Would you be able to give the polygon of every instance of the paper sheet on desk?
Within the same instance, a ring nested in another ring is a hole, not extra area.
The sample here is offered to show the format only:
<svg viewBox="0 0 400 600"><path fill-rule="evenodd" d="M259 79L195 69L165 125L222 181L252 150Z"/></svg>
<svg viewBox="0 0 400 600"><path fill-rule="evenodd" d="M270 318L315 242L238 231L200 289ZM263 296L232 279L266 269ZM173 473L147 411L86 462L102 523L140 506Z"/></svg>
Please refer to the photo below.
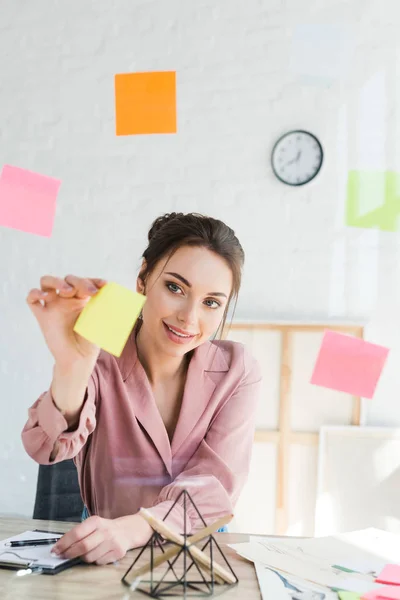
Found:
<svg viewBox="0 0 400 600"><path fill-rule="evenodd" d="M60 559L51 555L51 549L54 544L50 544L45 546L34 546L10 548L6 543L12 541L36 539L57 538L63 537L61 534L44 533L35 531L26 531L20 534L0 541L0 564L3 563L21 564L21 567L26 566L27 563L34 567L43 567L53 569L61 565L70 561L70 559Z"/></svg>
<svg viewBox="0 0 400 600"><path fill-rule="evenodd" d="M312 550L309 544L306 552L302 543L315 541L311 540L289 539L284 541L273 538L262 538L256 537L247 543L230 545L234 550L247 559L274 569L329 588L338 589L362 593L378 588L378 584L375 584L373 576L369 574L349 573L332 567L332 562ZM346 563L342 561L336 564L346 567Z"/></svg>
<svg viewBox="0 0 400 600"><path fill-rule="evenodd" d="M301 557L306 560L318 564L323 561L331 565L339 565L348 569L371 575L378 575L387 563L400 563L400 536L381 530L373 528L372 528L324 537L303 539L291 538L261 538L262 543L271 550L284 553L286 556Z"/></svg>
<svg viewBox="0 0 400 600"><path fill-rule="evenodd" d="M296 577L273 570L259 563L255 563L255 567L261 594L263 600L337 600L337 594L326 587L318 585Z"/></svg>

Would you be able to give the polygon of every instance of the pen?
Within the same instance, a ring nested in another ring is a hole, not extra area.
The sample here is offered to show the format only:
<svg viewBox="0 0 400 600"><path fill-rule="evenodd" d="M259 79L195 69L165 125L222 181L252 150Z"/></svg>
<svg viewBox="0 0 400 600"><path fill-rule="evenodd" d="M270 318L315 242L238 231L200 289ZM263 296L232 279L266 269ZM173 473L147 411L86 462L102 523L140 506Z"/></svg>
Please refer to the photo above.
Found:
<svg viewBox="0 0 400 600"><path fill-rule="evenodd" d="M54 544L61 538L43 538L45 539L27 540L23 540L13 541L6 543L7 546L12 547L30 546L43 545Z"/></svg>

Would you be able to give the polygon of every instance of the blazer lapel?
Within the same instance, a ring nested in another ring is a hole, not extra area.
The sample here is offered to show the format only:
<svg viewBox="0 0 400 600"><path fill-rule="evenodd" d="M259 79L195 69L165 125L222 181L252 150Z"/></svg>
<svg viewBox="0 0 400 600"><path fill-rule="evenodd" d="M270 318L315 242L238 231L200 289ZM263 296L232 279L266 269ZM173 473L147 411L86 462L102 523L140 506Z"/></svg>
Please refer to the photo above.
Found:
<svg viewBox="0 0 400 600"><path fill-rule="evenodd" d="M224 356L223 350L209 342L207 342L196 348L189 364L184 391L181 408L171 445L172 455L175 455L186 439L190 434L206 409L213 394L219 377L214 375L214 373L222 373L228 371L229 367Z"/></svg>
<svg viewBox="0 0 400 600"><path fill-rule="evenodd" d="M189 364L180 412L171 445L167 432L156 404L148 378L137 356L136 341L136 327L134 328L121 355L117 360L123 379L126 384L135 403L134 408L136 417L147 433L164 463L168 472L172 477L172 456L176 454L179 449L195 427L210 402L216 386L223 373L229 371L229 366L225 358L223 348L206 341L195 350Z"/></svg>
<svg viewBox="0 0 400 600"><path fill-rule="evenodd" d="M129 394L134 400L134 406L135 416L147 433L151 441L156 448L168 472L172 477L172 460L171 447L167 432L156 404L152 390L146 374L137 356L135 337L133 332L119 360L120 370L127 388L129 388Z"/></svg>

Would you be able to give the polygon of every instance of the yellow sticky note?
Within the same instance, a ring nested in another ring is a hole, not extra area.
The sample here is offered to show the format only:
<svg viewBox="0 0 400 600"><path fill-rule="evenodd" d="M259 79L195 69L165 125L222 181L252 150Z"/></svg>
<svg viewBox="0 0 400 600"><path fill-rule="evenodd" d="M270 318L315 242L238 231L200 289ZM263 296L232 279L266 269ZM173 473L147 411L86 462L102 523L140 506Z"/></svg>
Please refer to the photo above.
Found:
<svg viewBox="0 0 400 600"><path fill-rule="evenodd" d="M86 305L80 314L74 326L74 331L89 341L95 344L104 350L118 357L120 356L132 329L146 300L144 296L115 283L111 282L104 286Z"/></svg>

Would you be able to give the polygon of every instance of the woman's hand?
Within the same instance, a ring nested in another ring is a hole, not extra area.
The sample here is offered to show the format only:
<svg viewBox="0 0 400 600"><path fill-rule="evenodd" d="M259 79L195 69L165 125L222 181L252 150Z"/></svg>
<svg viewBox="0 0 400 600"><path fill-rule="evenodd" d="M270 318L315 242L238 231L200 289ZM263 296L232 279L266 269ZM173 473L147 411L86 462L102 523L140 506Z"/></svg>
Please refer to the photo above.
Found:
<svg viewBox="0 0 400 600"><path fill-rule="evenodd" d="M95 362L99 352L99 348L82 337L73 330L77 318L90 298L96 294L107 282L102 279L96 279L80 278L69 274L65 279L51 276L43 276L40 281L40 289L31 289L28 295L27 302L38 322L49 349L58 365L66 370L79 361L84 360Z"/></svg>
<svg viewBox="0 0 400 600"><path fill-rule="evenodd" d="M79 556L85 562L103 565L114 562L123 558L128 550L146 544L153 532L151 528L140 515L136 514L114 519L105 519L98 516L92 516L76 526L62 537L51 550L60 557L71 559Z"/></svg>

